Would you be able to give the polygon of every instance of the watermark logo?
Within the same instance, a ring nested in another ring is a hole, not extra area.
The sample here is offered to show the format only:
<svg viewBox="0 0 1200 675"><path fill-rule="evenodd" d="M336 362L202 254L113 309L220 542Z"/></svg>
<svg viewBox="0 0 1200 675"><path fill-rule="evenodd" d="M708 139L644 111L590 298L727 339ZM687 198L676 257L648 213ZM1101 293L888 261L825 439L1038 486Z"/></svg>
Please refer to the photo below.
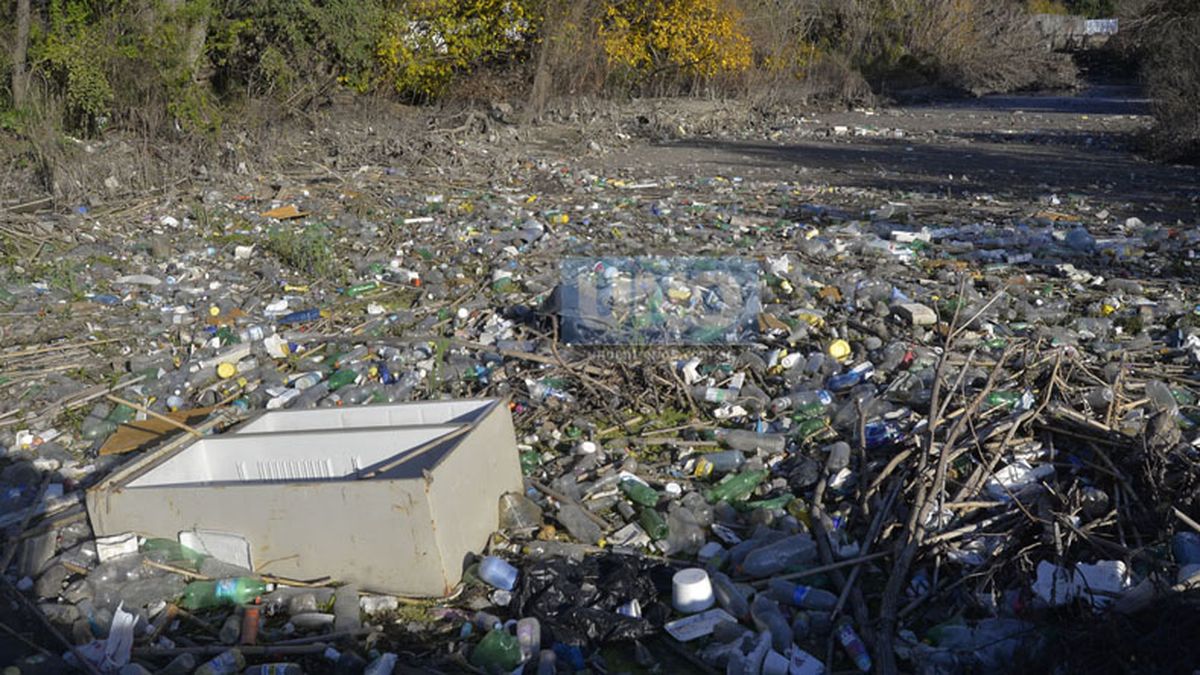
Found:
<svg viewBox="0 0 1200 675"><path fill-rule="evenodd" d="M567 258L561 264L560 307L562 339L567 343L583 345L705 345L742 344L756 340L761 302L758 263L750 259L735 257L654 257Z"/></svg>

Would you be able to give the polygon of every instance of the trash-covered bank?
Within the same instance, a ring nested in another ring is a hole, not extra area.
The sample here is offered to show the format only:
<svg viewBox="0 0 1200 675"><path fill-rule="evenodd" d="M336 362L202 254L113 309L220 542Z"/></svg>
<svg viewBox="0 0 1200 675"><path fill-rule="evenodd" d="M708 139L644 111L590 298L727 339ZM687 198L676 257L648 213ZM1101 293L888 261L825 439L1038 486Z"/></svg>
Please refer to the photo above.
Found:
<svg viewBox="0 0 1200 675"><path fill-rule="evenodd" d="M1195 494L1200 307L1195 281L1196 224L1142 223L1069 199L943 215L927 201L732 179L633 181L584 173L566 164L525 167L531 189L395 191L368 211L344 190L204 197L206 218L170 209L114 230L78 214L93 230L26 282L5 276L0 302L5 317L0 427L5 617L6 634L27 648L16 672L114 672L283 673L492 672L885 672L965 673L1016 670L1191 672L1200 540ZM364 424L353 411L403 409L414 400L462 407L456 413ZM501 423L481 430L468 412L486 401ZM349 549L358 556L343 568L313 569L307 560L334 560Z"/></svg>

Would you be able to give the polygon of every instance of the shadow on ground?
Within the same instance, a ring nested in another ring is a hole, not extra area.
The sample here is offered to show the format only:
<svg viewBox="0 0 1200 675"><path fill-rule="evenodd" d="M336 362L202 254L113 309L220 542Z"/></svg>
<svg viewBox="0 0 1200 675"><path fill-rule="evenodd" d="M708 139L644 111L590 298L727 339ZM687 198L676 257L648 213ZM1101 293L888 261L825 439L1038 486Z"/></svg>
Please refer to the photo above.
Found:
<svg viewBox="0 0 1200 675"><path fill-rule="evenodd" d="M1035 200L1052 193L1079 195L1104 205L1130 204L1120 215L1137 215L1159 221L1180 219L1192 223L1200 212L1200 178L1194 168L1155 164L1123 152L1087 147L1081 139L1069 138L1067 143L1017 142L992 142L976 137L968 143L961 139L952 142L922 143L906 139L856 138L851 142L809 141L788 144L708 139L692 139L663 144L658 162L669 162L671 153L681 152L680 161L693 164L699 171L723 172L722 167L744 167L754 173L776 174L779 179L794 179L814 172L831 184L962 197L987 194L1000 198ZM1097 137L1095 144L1120 143L1122 139Z"/></svg>

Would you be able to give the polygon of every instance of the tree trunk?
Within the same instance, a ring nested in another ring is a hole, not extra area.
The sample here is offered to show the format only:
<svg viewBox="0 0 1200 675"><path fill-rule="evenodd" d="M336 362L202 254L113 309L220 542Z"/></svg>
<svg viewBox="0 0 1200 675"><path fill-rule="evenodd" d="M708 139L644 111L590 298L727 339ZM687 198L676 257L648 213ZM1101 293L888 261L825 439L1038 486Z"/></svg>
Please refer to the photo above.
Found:
<svg viewBox="0 0 1200 675"><path fill-rule="evenodd" d="M26 60L30 28L31 13L30 0L17 0L16 23L16 35L12 51L12 74L11 83L12 101L15 108L23 107L27 101L30 80Z"/></svg>

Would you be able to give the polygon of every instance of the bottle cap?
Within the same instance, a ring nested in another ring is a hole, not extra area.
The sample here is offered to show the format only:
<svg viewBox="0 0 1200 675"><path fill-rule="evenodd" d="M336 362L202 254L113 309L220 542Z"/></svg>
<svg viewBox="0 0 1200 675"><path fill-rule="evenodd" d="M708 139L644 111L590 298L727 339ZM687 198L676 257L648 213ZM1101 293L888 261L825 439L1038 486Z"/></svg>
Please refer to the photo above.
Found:
<svg viewBox="0 0 1200 675"><path fill-rule="evenodd" d="M703 611L711 607L715 601L711 582L706 571L699 568L687 568L676 573L672 580L672 602L675 609L682 613L689 614Z"/></svg>
<svg viewBox="0 0 1200 675"><path fill-rule="evenodd" d="M218 376L222 379L228 379L237 374L237 369L235 365L231 363L226 362L218 364L216 371Z"/></svg>
<svg viewBox="0 0 1200 675"><path fill-rule="evenodd" d="M842 361L851 356L852 352L850 344L844 340L839 339L832 342L828 349L829 355L838 361Z"/></svg>

